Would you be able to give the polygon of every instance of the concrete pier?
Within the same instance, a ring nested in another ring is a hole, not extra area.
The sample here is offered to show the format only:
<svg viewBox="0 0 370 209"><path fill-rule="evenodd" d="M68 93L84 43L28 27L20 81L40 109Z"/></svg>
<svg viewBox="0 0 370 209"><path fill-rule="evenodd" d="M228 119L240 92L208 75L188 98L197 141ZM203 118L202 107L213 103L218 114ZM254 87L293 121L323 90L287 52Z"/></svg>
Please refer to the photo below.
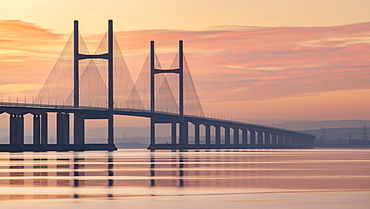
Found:
<svg viewBox="0 0 370 209"><path fill-rule="evenodd" d="M10 144L17 145L23 145L24 143L24 119L23 115L17 114L11 114L10 117Z"/></svg>
<svg viewBox="0 0 370 209"><path fill-rule="evenodd" d="M248 143L252 146L256 145L256 132L254 130L250 130L250 143Z"/></svg>
<svg viewBox="0 0 370 209"><path fill-rule="evenodd" d="M234 142L235 145L241 144L239 142L239 129L237 128L233 128Z"/></svg>
<svg viewBox="0 0 370 209"><path fill-rule="evenodd" d="M41 144L41 115L37 114L34 114L33 117L33 144L37 145Z"/></svg>
<svg viewBox="0 0 370 209"><path fill-rule="evenodd" d="M58 112L57 115L57 144L69 144L70 132L70 124L69 122L70 118L68 113L60 112Z"/></svg>

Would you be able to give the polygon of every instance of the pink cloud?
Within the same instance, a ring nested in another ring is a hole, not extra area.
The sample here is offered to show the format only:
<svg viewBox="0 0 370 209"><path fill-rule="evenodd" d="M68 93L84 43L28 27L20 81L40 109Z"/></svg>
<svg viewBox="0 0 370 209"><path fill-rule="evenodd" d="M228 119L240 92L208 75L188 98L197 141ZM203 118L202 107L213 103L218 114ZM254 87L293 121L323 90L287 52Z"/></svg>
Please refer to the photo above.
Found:
<svg viewBox="0 0 370 209"><path fill-rule="evenodd" d="M127 48L134 47L134 43L139 43L140 48L147 49L148 40L156 40L158 47L171 48L176 53L177 41L182 38L185 42L185 50L192 73L202 98L208 101L229 100L260 100L303 95L322 92L342 90L369 89L370 85L368 81L370 77L368 71L370 67L370 35L368 31L370 23L361 23L352 25L327 27L293 28L288 27L247 29L211 31L144 31L136 32L120 33L119 39L123 43L132 43ZM163 53L163 57L171 58L171 54Z"/></svg>
<svg viewBox="0 0 370 209"><path fill-rule="evenodd" d="M40 27L35 24L30 23L18 20L0 20L0 49L5 49L22 50L34 52L43 52L35 47L41 45L45 46L49 45L49 46L57 41L58 42L65 38L65 35L53 33L52 31Z"/></svg>
<svg viewBox="0 0 370 209"><path fill-rule="evenodd" d="M370 40L370 22L341 26L319 27L228 27L220 30L198 31L150 30L124 32L120 31L114 32L131 72L139 71L149 50L149 42L153 39L156 43L156 51L163 62L163 68L168 68L177 51L178 40L184 40L185 51L192 75L201 99L208 106L215 102L226 101L252 101L303 96L326 92L370 89ZM15 62L1 62L0 67L19 71L19 73L10 72L6 75L13 78L10 82L31 82L36 75L27 74L23 77L21 72L28 67L39 72L48 73L52 66L52 60L56 60L68 36L61 34L57 34L33 24L20 21L0 21L0 50L17 50L27 52L27 56L14 54L4 55L0 60L22 60ZM86 42L90 45L98 45L103 34L96 34L84 37ZM43 82L47 75L42 78L37 77L34 82ZM45 54L44 49L54 54Z"/></svg>

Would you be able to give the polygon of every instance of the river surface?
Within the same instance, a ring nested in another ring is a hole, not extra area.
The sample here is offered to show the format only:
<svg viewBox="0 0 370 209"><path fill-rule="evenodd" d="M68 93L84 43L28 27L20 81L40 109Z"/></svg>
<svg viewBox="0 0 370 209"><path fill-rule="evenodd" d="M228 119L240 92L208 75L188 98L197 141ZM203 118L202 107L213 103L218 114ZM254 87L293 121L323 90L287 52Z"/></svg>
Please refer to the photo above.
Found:
<svg viewBox="0 0 370 209"><path fill-rule="evenodd" d="M142 149L128 149L111 152L96 151L82 152L44 152L0 153L0 208L91 208L213 208L370 208L370 149L311 149L239 150L223 150L179 152L163 151L152 152Z"/></svg>

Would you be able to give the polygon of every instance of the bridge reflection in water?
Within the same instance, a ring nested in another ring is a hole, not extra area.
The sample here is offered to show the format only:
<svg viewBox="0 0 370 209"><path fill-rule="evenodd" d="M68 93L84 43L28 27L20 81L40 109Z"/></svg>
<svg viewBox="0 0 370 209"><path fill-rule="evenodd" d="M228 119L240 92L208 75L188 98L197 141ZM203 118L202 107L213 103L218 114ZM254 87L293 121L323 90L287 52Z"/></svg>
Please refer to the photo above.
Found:
<svg viewBox="0 0 370 209"><path fill-rule="evenodd" d="M241 193L254 193L264 191L296 191L361 190L370 188L370 176L363 173L369 171L367 164L370 155L368 150L287 150L213 150L180 152L162 151L151 152L144 150L127 150L115 152L44 152L0 153L0 200L21 199L44 199L103 198L112 199L124 197L145 196L151 196Z"/></svg>
<svg viewBox="0 0 370 209"><path fill-rule="evenodd" d="M170 68L162 68L154 49L154 41L150 41L150 52L135 84L133 82L123 57L113 33L113 20L108 20L108 30L97 50L96 54L90 54L79 32L78 21L74 21L74 31L41 90L32 103L21 103L1 102L0 107L0 114L5 113L9 114L9 144L0 144L0 151L72 151L95 150L116 150L114 142L114 115L124 115L150 118L150 150L167 149L174 150L205 149L296 148L307 148L312 147L315 136L288 130L229 120L205 117L183 50L183 41L179 41L179 47L178 52ZM100 144L86 144L85 139L85 123L87 119L107 119L107 142ZM167 144L156 144L156 124L171 124L171 142ZM27 113L33 115L33 144L24 144L24 117ZM56 144L50 144L48 137L48 116L51 112L56 113ZM194 144L189 143L189 125L194 125ZM200 132L204 132L205 140L201 142ZM73 118L73 130L69 127ZM49 105L52 100L55 104ZM213 135L215 139L211 140Z"/></svg>

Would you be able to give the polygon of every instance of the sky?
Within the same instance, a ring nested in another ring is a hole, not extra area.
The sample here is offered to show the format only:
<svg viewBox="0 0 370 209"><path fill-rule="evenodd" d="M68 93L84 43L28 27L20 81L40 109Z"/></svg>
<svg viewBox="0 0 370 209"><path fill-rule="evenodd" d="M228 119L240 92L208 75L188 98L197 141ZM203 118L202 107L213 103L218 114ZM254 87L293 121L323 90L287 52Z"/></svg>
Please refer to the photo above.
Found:
<svg viewBox="0 0 370 209"><path fill-rule="evenodd" d="M291 121L312 120L325 120L370 119L370 9L370 1L366 0L227 0L178 1L164 0L151 1L147 0L129 1L124 0L86 1L67 0L61 1L33 0L0 0L0 68L2 75L0 82L0 92L3 100L15 99L32 101L45 81L73 29L73 20L79 20L80 30L86 41L90 50L94 51L107 29L107 19L113 19L115 34L133 78L137 77L149 50L149 41L154 40L156 44L156 51L165 67L170 64L176 52L179 40L184 40L185 53L204 111L206 115L231 119L264 120L287 120Z"/></svg>

